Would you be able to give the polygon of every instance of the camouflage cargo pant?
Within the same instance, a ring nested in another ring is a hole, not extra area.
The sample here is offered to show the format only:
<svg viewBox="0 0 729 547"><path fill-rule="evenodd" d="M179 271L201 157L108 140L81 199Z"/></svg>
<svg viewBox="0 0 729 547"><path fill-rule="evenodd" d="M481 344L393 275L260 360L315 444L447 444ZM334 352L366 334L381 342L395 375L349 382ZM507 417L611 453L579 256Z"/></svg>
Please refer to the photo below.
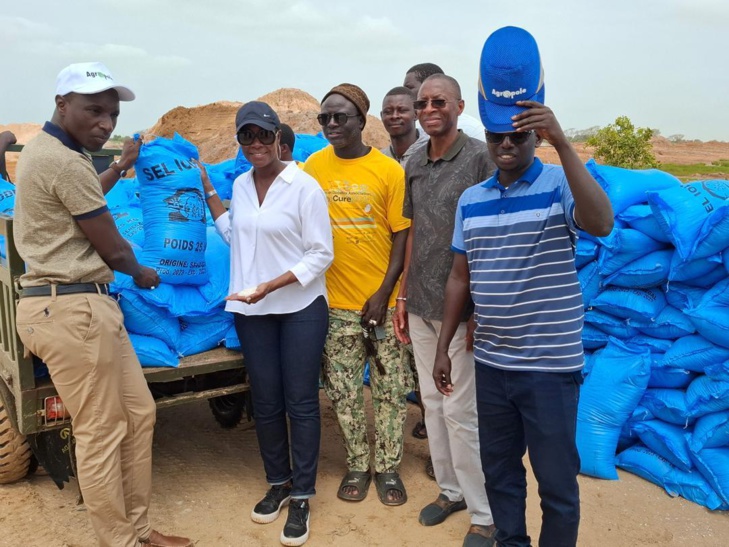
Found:
<svg viewBox="0 0 729 547"><path fill-rule="evenodd" d="M322 376L326 393L332 402L343 436L349 470L366 471L370 469L370 453L363 393L364 364L366 359L364 337L357 312L349 310L330 309L330 327L325 346ZM398 470L403 452L403 429L406 416L406 397L413 387L412 373L405 357L406 351L395 337L391 319L392 309L387 314L385 323L386 339L373 342L384 369L384 374L380 373L374 363L370 363L370 382L375 424L375 472L382 472Z"/></svg>

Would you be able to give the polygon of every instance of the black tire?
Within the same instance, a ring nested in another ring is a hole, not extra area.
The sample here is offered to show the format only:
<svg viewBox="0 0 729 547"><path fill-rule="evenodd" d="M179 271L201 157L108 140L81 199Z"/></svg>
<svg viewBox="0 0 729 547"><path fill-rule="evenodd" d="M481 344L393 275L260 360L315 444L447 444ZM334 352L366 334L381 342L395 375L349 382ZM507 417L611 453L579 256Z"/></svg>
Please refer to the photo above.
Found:
<svg viewBox="0 0 729 547"><path fill-rule="evenodd" d="M245 413L246 407L245 394L241 393L235 393L235 394L216 397L209 399L209 404L216 421L225 429L231 429L236 427L241 421Z"/></svg>
<svg viewBox="0 0 729 547"><path fill-rule="evenodd" d="M4 405L0 402L0 484L7 484L15 482L23 478L28 475L30 469L32 453L25 436L17 432L12 425Z"/></svg>

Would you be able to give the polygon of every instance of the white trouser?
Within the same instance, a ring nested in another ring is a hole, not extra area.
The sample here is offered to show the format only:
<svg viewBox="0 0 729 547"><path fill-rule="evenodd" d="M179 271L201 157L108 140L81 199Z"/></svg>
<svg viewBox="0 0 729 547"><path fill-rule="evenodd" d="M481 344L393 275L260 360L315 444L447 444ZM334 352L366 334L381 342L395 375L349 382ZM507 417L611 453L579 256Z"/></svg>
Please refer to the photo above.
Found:
<svg viewBox="0 0 729 547"><path fill-rule="evenodd" d="M451 343L449 353L452 364L451 378L454 392L447 398L436 389L432 376L437 343L441 328L441 321L427 320L409 313L409 330L419 377L421 399L425 409L425 419L431 456L437 483L442 493L452 501L466 500L472 524L487 525L494 524L484 485L485 481L480 460L475 384L475 366L473 353L466 350L466 323L461 323Z"/></svg>

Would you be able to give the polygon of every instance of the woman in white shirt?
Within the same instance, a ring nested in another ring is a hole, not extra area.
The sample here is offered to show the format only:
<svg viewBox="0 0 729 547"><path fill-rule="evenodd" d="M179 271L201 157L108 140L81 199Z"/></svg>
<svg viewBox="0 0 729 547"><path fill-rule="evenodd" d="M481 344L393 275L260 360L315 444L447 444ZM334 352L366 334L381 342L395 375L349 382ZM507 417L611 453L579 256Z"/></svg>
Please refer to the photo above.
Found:
<svg viewBox="0 0 729 547"><path fill-rule="evenodd" d="M324 275L333 258L333 244L325 194L316 181L293 163L280 161L280 122L276 113L265 103L254 101L242 106L236 117L237 139L244 155L254 168L235 179L229 211L225 210L204 169L199 163L207 203L219 234L231 247L231 271L230 290L226 310L233 312L250 382L256 418L256 429L267 480L271 487L251 513L252 521L260 523L274 522L284 504L289 504L288 518L281 535L282 544L292 546L303 545L309 536L309 498L314 495L320 442L319 377L323 348L328 328L328 310ZM290 459L287 415L290 425L291 455Z"/></svg>

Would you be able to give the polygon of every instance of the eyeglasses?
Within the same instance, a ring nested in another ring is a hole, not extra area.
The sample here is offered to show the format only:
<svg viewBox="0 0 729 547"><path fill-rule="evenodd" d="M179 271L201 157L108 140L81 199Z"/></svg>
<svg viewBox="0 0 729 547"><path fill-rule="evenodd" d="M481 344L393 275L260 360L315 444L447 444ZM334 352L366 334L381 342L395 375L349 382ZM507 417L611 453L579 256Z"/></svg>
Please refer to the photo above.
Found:
<svg viewBox="0 0 729 547"><path fill-rule="evenodd" d="M262 145L270 145L275 142L276 132L269 130L262 129L255 133L249 130L243 130L237 133L237 140L241 146L248 146L252 144L256 138Z"/></svg>
<svg viewBox="0 0 729 547"><path fill-rule="evenodd" d="M317 116L317 120L319 124L323 127L327 126L333 118L336 125L342 125L346 124L349 118L355 117L359 117L359 114L349 114L342 112L332 114L326 113L322 113Z"/></svg>
<svg viewBox="0 0 729 547"><path fill-rule="evenodd" d="M417 100L413 103L415 110L422 110L426 108L429 102L433 108L437 109L441 109L445 107L448 102L446 99L432 99L428 100Z"/></svg>
<svg viewBox="0 0 729 547"><path fill-rule="evenodd" d="M514 145L520 145L526 142L529 138L533 131L502 133L495 133L486 131L486 139L488 143L497 145L500 144L508 137L510 141Z"/></svg>

